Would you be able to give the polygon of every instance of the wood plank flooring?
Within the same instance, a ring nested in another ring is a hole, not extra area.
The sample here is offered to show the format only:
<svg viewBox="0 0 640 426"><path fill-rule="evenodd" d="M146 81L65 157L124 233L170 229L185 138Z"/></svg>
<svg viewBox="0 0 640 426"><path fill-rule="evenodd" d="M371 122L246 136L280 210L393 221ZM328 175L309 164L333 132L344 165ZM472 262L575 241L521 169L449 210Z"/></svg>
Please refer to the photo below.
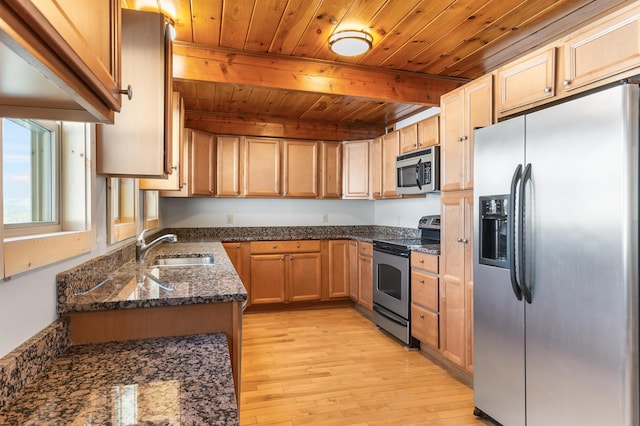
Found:
<svg viewBox="0 0 640 426"><path fill-rule="evenodd" d="M473 398L472 389L458 381L441 368L416 351L408 351L375 328L372 323L352 308L343 308L245 314L243 321L243 340L241 413L241 425L487 425L473 416Z"/></svg>

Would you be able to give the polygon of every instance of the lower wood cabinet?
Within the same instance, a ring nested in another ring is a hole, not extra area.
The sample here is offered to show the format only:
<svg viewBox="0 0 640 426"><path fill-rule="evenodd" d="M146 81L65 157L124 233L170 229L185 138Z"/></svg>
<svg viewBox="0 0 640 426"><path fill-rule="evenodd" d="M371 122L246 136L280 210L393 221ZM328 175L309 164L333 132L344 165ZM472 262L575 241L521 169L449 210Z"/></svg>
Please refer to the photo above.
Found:
<svg viewBox="0 0 640 426"><path fill-rule="evenodd" d="M251 242L251 250L250 262L251 266L250 303L257 304L278 303L320 300L322 296L322 266L321 245L319 240L299 240L295 241L269 241Z"/></svg>
<svg viewBox="0 0 640 426"><path fill-rule="evenodd" d="M223 246L244 286L248 293L250 293L250 286L249 287L250 279L250 242L224 242ZM248 299L250 301L250 294Z"/></svg>
<svg viewBox="0 0 640 426"><path fill-rule="evenodd" d="M439 279L438 275L439 267L439 261L438 256L417 252L411 252L411 335L423 343L428 345L434 349L439 349Z"/></svg>
<svg viewBox="0 0 640 426"><path fill-rule="evenodd" d="M349 279L350 275L349 264L349 254L350 240L331 240L327 242L328 258L327 270L328 288L328 299L339 298L346 298L350 296L350 292Z"/></svg>
<svg viewBox="0 0 640 426"><path fill-rule="evenodd" d="M370 310L373 310L373 302L372 298L373 294L373 243L351 241L349 247L349 259L350 265L349 280L350 296L352 300Z"/></svg>

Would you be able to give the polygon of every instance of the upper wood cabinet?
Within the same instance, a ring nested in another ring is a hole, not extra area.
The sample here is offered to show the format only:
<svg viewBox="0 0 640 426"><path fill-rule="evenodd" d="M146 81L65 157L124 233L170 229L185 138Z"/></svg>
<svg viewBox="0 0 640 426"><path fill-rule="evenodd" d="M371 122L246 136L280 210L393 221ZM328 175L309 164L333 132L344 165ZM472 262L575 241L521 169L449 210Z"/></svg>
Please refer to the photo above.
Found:
<svg viewBox="0 0 640 426"><path fill-rule="evenodd" d="M139 179L139 183L140 189L147 190L160 190L177 191L181 189L184 184L183 174L186 167L184 152L184 104L179 92L173 92L172 101L172 124L171 129L172 133L171 156L173 164L171 168L171 172L166 179L153 179L143 178Z"/></svg>
<svg viewBox="0 0 640 426"><path fill-rule="evenodd" d="M441 191L448 191L469 189L473 187L473 133L475 128L491 125L493 121L493 78L492 74L487 74L441 97L441 163Z"/></svg>
<svg viewBox="0 0 640 426"><path fill-rule="evenodd" d="M352 141L344 142L343 147L343 199L369 199L369 151L371 140L361 140L359 141Z"/></svg>
<svg viewBox="0 0 640 426"><path fill-rule="evenodd" d="M189 156L190 170L189 189L190 195L211 196L215 195L215 171L216 141L214 135L204 132L189 130Z"/></svg>
<svg viewBox="0 0 640 426"><path fill-rule="evenodd" d="M0 5L0 62L2 66L0 77L0 116L22 118L43 118L76 121L113 123L114 111L119 111L121 106L120 53L120 0L96 0L88 1L66 0L5 0Z"/></svg>
<svg viewBox="0 0 640 426"><path fill-rule="evenodd" d="M564 72L561 83L565 91L572 92L589 84L603 79L638 67L640 63L640 9L637 4L632 7L605 18L572 34L565 39L561 48L563 53L564 67Z"/></svg>
<svg viewBox="0 0 640 426"><path fill-rule="evenodd" d="M399 133L400 153L404 153L412 151L419 149L418 140L418 125L419 124L415 123L404 127L397 131Z"/></svg>
<svg viewBox="0 0 640 426"><path fill-rule="evenodd" d="M122 13L122 77L124 84L132 85L133 97L123 103L120 113L115 116L114 125L99 125L97 129L97 173L110 175L165 178L172 171L171 92L171 41L163 14L124 9Z"/></svg>
<svg viewBox="0 0 640 426"><path fill-rule="evenodd" d="M245 140L244 161L244 195L248 197L279 197L281 185L280 182L280 141L276 139L258 138L247 137Z"/></svg>
<svg viewBox="0 0 640 426"><path fill-rule="evenodd" d="M379 136L371 141L369 149L369 199L382 199L382 173L383 165L382 154L383 136Z"/></svg>
<svg viewBox="0 0 640 426"><path fill-rule="evenodd" d="M396 192L396 158L399 154L400 148L400 132L396 131L384 135L382 139L382 168L381 172L382 180L382 189L381 198L385 199L394 198L401 198L401 195Z"/></svg>
<svg viewBox="0 0 640 426"><path fill-rule="evenodd" d="M318 195L318 152L319 150L317 142L298 141L290 140L284 140L282 143L282 151L283 157L282 168L283 196L294 198L316 198Z"/></svg>
<svg viewBox="0 0 640 426"><path fill-rule="evenodd" d="M418 149L423 149L432 146L440 144L440 116L438 114L422 120L417 123L417 127Z"/></svg>
<svg viewBox="0 0 640 426"><path fill-rule="evenodd" d="M217 136L217 147L216 170L217 177L216 182L216 196L221 197L237 197L241 195L241 186L240 182L241 174L240 170L241 160L241 154L243 146L243 137L237 136Z"/></svg>
<svg viewBox="0 0 640 426"><path fill-rule="evenodd" d="M320 186L319 197L325 199L339 199L342 195L342 143L338 142L320 142L320 173L319 184Z"/></svg>
<svg viewBox="0 0 640 426"><path fill-rule="evenodd" d="M499 113L536 102L555 97L555 65L556 49L554 46L535 52L497 70L497 108Z"/></svg>

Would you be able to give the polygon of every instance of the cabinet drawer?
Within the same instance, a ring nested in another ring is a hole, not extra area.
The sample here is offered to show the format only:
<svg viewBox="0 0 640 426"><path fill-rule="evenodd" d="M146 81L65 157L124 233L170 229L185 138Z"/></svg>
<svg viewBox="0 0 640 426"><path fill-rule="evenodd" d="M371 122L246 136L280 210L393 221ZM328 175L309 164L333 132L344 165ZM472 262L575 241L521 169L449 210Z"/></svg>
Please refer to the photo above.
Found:
<svg viewBox="0 0 640 426"><path fill-rule="evenodd" d="M438 313L438 277L420 272L415 270L411 272L411 282L412 302L434 311Z"/></svg>
<svg viewBox="0 0 640 426"><path fill-rule="evenodd" d="M360 255L367 256L372 256L373 254L373 244L371 243L362 242L358 242L358 252Z"/></svg>
<svg viewBox="0 0 640 426"><path fill-rule="evenodd" d="M435 349L439 349L438 317L438 314L431 312L416 305L412 304L411 309L411 335L419 340Z"/></svg>
<svg viewBox="0 0 640 426"><path fill-rule="evenodd" d="M437 274L439 271L439 256L425 253L417 252L411 252L411 268L415 268L425 270Z"/></svg>
<svg viewBox="0 0 640 426"><path fill-rule="evenodd" d="M285 253L308 252L320 252L320 240L293 240L291 241L267 241L251 242L251 254L262 253Z"/></svg>

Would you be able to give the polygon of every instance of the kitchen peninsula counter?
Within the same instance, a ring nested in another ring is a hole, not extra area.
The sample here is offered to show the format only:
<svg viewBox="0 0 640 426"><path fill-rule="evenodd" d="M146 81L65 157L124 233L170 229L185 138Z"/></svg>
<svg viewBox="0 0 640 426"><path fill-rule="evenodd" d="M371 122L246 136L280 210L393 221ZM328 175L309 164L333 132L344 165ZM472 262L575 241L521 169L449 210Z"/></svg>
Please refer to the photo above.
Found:
<svg viewBox="0 0 640 426"><path fill-rule="evenodd" d="M162 338L72 346L33 382L28 385L6 409L0 412L0 425L121 424L188 424L231 425L238 424L238 415L226 337L223 333Z"/></svg>

